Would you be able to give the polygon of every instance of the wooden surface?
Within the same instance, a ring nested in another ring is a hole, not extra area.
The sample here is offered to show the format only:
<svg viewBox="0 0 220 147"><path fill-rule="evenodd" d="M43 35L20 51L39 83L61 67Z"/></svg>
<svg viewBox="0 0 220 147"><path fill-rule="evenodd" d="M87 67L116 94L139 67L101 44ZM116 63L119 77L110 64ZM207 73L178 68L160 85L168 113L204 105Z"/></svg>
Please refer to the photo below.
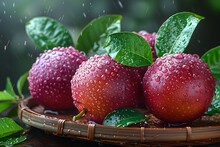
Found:
<svg viewBox="0 0 220 147"><path fill-rule="evenodd" d="M78 140L67 138L58 137L51 134L49 134L41 130L31 127L30 132L28 132L28 139L24 142L18 145L15 146L18 147L45 147L43 146L52 147L91 147L89 146L98 147L117 147L116 145L112 145L108 144L99 143L91 141L86 141ZM216 143L214 144L199 146L202 147L216 147L220 146L220 143ZM178 147L178 144L177 145Z"/></svg>

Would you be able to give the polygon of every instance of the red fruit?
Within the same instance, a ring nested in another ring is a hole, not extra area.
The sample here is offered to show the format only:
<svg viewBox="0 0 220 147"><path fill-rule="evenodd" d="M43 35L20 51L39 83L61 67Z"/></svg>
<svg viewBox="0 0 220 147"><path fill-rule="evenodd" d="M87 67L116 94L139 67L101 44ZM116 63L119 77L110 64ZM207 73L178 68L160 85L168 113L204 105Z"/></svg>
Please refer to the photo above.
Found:
<svg viewBox="0 0 220 147"><path fill-rule="evenodd" d="M85 62L83 62L77 70L76 74L73 77L71 83L72 89L72 93L74 104L79 111L82 111L84 108L87 109L86 117L90 120L94 121L101 124L103 120L107 114L114 110L118 108L130 106L131 107L137 107L140 102L139 98L139 93L140 83L137 81L140 81L138 74L133 74L134 70L131 68L122 65L118 63L111 58L107 55L96 55Z"/></svg>
<svg viewBox="0 0 220 147"><path fill-rule="evenodd" d="M149 44L151 48L152 52L153 60L155 61L157 57L156 55L155 46L154 48L155 43L156 33L149 33L145 31L139 31L138 34L144 38Z"/></svg>
<svg viewBox="0 0 220 147"><path fill-rule="evenodd" d="M73 108L72 102L71 91L71 86L70 82L76 70L82 62L86 60L86 56L72 47L60 48L55 48L51 50L46 51L39 56L36 61L32 66L29 72L28 83L29 81L29 90L32 96L36 101L38 103L42 105L47 108L55 110L60 110Z"/></svg>
<svg viewBox="0 0 220 147"><path fill-rule="evenodd" d="M195 55L180 53L177 54L167 55L157 59L148 69L143 79L143 85L145 97L145 104L156 117L166 122L175 123L190 122L201 116L208 108L212 100L214 92L215 81L206 63L201 60L198 55Z"/></svg>

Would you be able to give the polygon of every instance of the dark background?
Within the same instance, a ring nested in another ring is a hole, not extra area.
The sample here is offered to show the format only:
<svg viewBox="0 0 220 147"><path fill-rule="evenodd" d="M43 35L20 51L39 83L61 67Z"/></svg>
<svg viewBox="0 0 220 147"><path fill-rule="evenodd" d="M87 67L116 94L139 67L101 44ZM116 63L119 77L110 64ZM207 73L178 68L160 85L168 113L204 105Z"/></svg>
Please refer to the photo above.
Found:
<svg viewBox="0 0 220 147"><path fill-rule="evenodd" d="M123 15L122 26L122 31L136 31L145 30L149 32L157 32L160 26L167 18L175 13L182 11L190 11L196 13L205 17L205 19L201 21L196 29L188 46L186 52L202 54L206 51L220 44L220 0L134 0L65 0L61 1L55 0L39 0L35 1L27 0L0 0L0 90L4 89L6 77L10 77L14 86L20 75L29 70L31 66L40 52L34 45L27 36L25 30L25 23L33 17L42 16L48 16L60 22L69 28L74 40L75 41L81 29L89 22L96 17L107 14L119 14Z"/></svg>

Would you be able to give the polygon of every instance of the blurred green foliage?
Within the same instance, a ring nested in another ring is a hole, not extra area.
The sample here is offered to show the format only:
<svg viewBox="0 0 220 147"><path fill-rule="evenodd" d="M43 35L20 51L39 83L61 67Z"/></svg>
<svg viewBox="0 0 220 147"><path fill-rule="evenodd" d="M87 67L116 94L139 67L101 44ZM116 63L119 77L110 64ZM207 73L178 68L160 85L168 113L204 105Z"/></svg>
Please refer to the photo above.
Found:
<svg viewBox="0 0 220 147"><path fill-rule="evenodd" d="M113 0L109 1L105 0L64 0L60 1L50 0L40 0L36 1L24 0L0 0L0 89L1 91L4 87L7 75L12 79L12 83L16 82L19 76L30 69L32 64L41 51L37 49L27 36L25 29L25 23L33 17L44 16L52 17L63 24L68 27L75 41L79 35L79 31L89 22L96 17L107 14L119 14L123 15L122 26L122 30L127 31L136 31L145 30L149 32L157 32L160 26L168 17L177 12L184 11L190 11L206 17L199 25L193 35L189 45L186 51L193 53L197 53L201 55L207 50L220 44L220 5L219 0L183 0L185 1L177 0Z"/></svg>

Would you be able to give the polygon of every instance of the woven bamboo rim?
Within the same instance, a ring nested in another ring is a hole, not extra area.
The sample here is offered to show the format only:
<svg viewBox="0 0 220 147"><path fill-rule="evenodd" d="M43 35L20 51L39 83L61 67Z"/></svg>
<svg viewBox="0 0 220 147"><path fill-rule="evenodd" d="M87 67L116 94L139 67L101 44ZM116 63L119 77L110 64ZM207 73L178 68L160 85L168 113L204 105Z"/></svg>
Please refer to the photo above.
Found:
<svg viewBox="0 0 220 147"><path fill-rule="evenodd" d="M106 126L95 124L80 124L67 120L49 116L35 112L31 108L38 105L31 98L26 98L19 104L18 115L20 120L29 125L46 131L55 135L64 137L95 141L104 143L131 146L166 145L173 145L177 146L188 145L209 144L214 143L220 141L220 126L189 127L167 128L156 128L134 127L116 127Z"/></svg>

